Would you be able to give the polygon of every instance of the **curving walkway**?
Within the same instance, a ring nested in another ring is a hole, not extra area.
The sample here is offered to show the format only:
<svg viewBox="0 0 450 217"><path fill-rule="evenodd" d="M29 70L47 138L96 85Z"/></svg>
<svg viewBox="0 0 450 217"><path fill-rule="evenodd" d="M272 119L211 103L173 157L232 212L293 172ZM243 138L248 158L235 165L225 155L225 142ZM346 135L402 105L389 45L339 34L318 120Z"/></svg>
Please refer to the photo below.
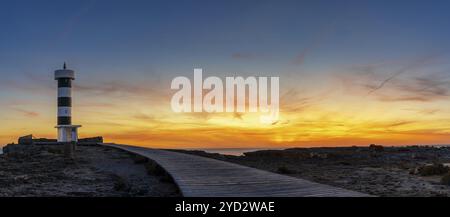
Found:
<svg viewBox="0 0 450 217"><path fill-rule="evenodd" d="M363 197L368 195L353 191L330 186L292 177L269 172L257 169L217 160L204 157L175 152L124 145L112 144L102 144L104 145L117 148L147 157L155 161L171 175L185 197L191 197Z"/></svg>

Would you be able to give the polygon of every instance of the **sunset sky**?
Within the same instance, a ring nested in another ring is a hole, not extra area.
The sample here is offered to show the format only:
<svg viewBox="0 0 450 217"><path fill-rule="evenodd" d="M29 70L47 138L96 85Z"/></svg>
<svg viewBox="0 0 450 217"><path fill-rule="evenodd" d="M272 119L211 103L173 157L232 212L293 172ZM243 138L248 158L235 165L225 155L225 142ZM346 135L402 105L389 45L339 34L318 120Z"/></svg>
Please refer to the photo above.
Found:
<svg viewBox="0 0 450 217"><path fill-rule="evenodd" d="M53 78L53 71L62 67L64 60L76 73L73 100L73 123L84 125L79 131L81 137L102 135L109 142L168 148L209 148L256 147L265 148L315 146L343 146L376 144L393 145L426 144L450 144L450 3L446 1L266 1L259 0L231 1L76 0L2 0L0 6L0 145L15 141L18 136L27 134L51 138L56 138L56 97L57 85ZM175 92L170 89L170 82L177 76L193 77L193 68L203 68L205 76L280 76L281 120L271 125L259 123L259 114L207 113L173 113L170 106L171 97Z"/></svg>

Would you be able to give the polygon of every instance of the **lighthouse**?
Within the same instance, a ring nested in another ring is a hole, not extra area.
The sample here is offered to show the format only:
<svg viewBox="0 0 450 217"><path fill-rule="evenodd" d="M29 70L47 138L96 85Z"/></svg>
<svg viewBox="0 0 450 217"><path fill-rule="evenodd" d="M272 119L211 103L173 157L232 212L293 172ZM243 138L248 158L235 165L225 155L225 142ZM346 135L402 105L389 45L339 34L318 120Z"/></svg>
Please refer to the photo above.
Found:
<svg viewBox="0 0 450 217"><path fill-rule="evenodd" d="M58 107L57 110L57 126L56 126L58 133L58 142L78 142L78 129L82 125L72 125L72 80L75 80L75 73L73 70L67 69L65 62L63 68L55 71L55 79L58 83L57 100Z"/></svg>

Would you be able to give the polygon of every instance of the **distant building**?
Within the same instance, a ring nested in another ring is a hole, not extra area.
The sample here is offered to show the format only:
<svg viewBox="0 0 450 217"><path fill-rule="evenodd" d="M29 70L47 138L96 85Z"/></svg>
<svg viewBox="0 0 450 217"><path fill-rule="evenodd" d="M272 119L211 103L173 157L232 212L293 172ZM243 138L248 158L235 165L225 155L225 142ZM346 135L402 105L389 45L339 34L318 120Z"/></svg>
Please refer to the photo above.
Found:
<svg viewBox="0 0 450 217"><path fill-rule="evenodd" d="M38 138L36 138L32 135L27 135L18 138L18 144L25 145L42 144L49 144L56 143L57 141L56 139Z"/></svg>
<svg viewBox="0 0 450 217"><path fill-rule="evenodd" d="M32 144L33 142L33 136L31 135L27 135L25 136L19 137L18 139L18 143L21 144Z"/></svg>

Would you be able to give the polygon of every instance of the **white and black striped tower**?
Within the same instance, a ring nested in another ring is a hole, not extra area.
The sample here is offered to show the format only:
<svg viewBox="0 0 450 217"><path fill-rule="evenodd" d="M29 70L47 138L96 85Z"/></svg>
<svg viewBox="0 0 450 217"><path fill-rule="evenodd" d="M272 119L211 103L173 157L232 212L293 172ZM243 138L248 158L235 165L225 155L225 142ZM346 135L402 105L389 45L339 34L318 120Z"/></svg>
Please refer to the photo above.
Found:
<svg viewBox="0 0 450 217"><path fill-rule="evenodd" d="M55 79L58 83L58 96L57 101L58 105L57 118L57 124L56 128L58 129L58 142L78 142L78 129L82 125L72 125L72 80L75 80L75 71L67 69L65 62L63 68L55 71Z"/></svg>

